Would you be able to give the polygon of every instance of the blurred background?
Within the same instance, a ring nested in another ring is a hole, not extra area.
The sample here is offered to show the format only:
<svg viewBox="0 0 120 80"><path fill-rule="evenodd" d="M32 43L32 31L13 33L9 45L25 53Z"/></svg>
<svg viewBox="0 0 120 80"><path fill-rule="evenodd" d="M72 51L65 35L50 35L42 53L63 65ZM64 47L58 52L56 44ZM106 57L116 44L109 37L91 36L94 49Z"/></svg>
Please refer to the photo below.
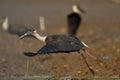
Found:
<svg viewBox="0 0 120 80"><path fill-rule="evenodd" d="M0 0L0 24L2 23L2 17L7 16L9 20L9 24L20 24L31 27L38 30L37 31L42 35L55 34L66 34L67 20L67 15L72 12L72 8L73 4L79 4L79 6L83 8L87 13L86 14L82 14L82 18L83 20L81 25L77 33L77 37L84 42L89 45L90 49L88 49L92 54L104 61L104 63L97 62L86 55L87 57L88 62L95 71L97 75L93 76L92 76L81 57L81 55L74 52L69 54L51 54L51 55L47 57L44 55L33 57L31 58L24 56L23 52L28 51L35 52L39 50L39 49L45 44L35 39L30 38L26 38L20 41L18 41L18 36L10 34L2 29L0 25L0 78L9 77L7 78L16 77L36 76L45 77L69 77L74 78L72 77L83 78L104 78L120 78L120 24L120 0ZM41 31L39 27L39 18L40 16L44 16L45 20L45 31Z"/></svg>

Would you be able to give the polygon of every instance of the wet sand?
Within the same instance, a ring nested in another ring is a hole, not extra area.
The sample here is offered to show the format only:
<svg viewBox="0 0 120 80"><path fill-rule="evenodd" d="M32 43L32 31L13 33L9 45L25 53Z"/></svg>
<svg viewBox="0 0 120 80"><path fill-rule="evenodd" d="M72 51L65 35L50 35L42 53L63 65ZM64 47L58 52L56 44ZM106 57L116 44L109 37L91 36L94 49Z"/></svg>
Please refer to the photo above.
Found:
<svg viewBox="0 0 120 80"><path fill-rule="evenodd" d="M96 74L93 76L89 71L82 58L80 54L74 52L67 54L66 53L52 54L48 56L43 55L30 58L23 55L23 52L28 51L35 52L41 48L41 47L45 44L37 40L30 38L26 38L20 41L17 41L18 37L15 35L8 34L8 33L4 31L0 28L0 78L8 77L8 78L12 77L31 76L43 76L58 77L83 78L87 79L88 78L120 78L120 24L120 5L118 4L111 3L111 1L107 1L89 2L85 1L83 1L79 2L79 3L83 9L84 8L87 12L87 14L83 14L83 21L81 26L79 30L78 29L77 37L81 40L83 41L91 47L87 50L97 57L101 59L104 63L99 62L92 59L87 55L86 54L87 60L90 65L95 71ZM32 1L34 0L26 1L18 1L10 0L12 1L5 0L1 0L0 3L0 19L4 16L8 16L10 21L10 24L21 24L33 27L39 31L42 35L51 34L66 34L65 30L67 25L66 22L66 15L71 12L71 6L76 2L68 1L53 1L55 0L49 1L37 1L39 0ZM45 16L46 29L44 33L39 30L39 16Z"/></svg>

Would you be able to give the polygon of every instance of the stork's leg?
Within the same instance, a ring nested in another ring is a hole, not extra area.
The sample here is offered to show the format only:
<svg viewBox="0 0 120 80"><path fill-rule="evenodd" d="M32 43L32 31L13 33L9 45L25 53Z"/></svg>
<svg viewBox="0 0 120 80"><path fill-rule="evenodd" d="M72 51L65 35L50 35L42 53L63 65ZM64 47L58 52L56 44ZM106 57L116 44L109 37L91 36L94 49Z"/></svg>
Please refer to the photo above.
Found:
<svg viewBox="0 0 120 80"><path fill-rule="evenodd" d="M97 58L89 53L87 50L83 49L82 49L85 53L95 60L97 60Z"/></svg>
<svg viewBox="0 0 120 80"><path fill-rule="evenodd" d="M90 67L87 61L85 56L81 53L79 52L82 56L88 68L93 75L95 74L94 70Z"/></svg>
<svg viewBox="0 0 120 80"><path fill-rule="evenodd" d="M83 49L82 50L93 59L102 63L105 63L103 61L89 53L87 50Z"/></svg>

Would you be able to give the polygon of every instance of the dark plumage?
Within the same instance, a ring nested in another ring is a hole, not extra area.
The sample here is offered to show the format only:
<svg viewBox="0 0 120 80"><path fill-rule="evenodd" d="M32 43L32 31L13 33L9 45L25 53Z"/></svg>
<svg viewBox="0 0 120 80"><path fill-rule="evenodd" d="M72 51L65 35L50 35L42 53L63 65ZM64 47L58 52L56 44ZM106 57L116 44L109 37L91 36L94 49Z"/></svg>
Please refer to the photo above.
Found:
<svg viewBox="0 0 120 80"><path fill-rule="evenodd" d="M20 36L24 35L25 33L31 30L33 29L31 29L26 27L26 26L14 24L15 25L9 25L8 30L9 33L14 34Z"/></svg>
<svg viewBox="0 0 120 80"><path fill-rule="evenodd" d="M74 11L72 13L68 14L67 18L68 26L68 34L72 36L75 35L76 35L78 29L80 25L82 20L81 13L85 13L86 12L77 5L73 5L72 10Z"/></svg>
<svg viewBox="0 0 120 80"><path fill-rule="evenodd" d="M26 26L15 24L9 24L8 22L8 18L6 17L4 17L2 22L2 26L3 30L4 30L12 34L14 34L20 36L21 36L27 32L31 30L34 30L26 27Z"/></svg>
<svg viewBox="0 0 120 80"><path fill-rule="evenodd" d="M67 16L68 22L68 34L71 35L75 35L81 23L81 22L82 19L80 15L74 12L72 13Z"/></svg>
<svg viewBox="0 0 120 80"><path fill-rule="evenodd" d="M84 47L85 47L84 44L81 43L81 41L74 37L63 35L51 35L53 36L49 36L45 39L46 45L42 47L39 51L36 52L36 54L46 54L57 53L61 52L62 53L67 53L75 51L78 51ZM28 53L29 55L29 52Z"/></svg>
<svg viewBox="0 0 120 80"><path fill-rule="evenodd" d="M44 41L46 44L46 45L42 47L39 51L36 52L36 54L46 54L57 53L62 52L60 53L64 52L69 53L69 52L78 51L81 49L84 49L84 47L88 47L88 46L77 38L73 36L65 35L50 35L43 37L39 35L36 31L32 31L34 32L29 32L25 34L25 36L30 35L34 36L35 37L40 40ZM25 37L24 36L24 35L20 37L21 38ZM32 54L31 51L30 54ZM24 54L27 55L27 53ZM29 55L29 52L28 53Z"/></svg>
<svg viewBox="0 0 120 80"><path fill-rule="evenodd" d="M81 53L78 51L82 50L86 53L90 55L85 49L85 47L89 47L88 46L77 38L73 36L65 35L51 35L45 36L43 37L38 34L37 31L33 30L35 31L30 31L25 34L18 39L20 39L24 38L24 37L29 35L30 37L30 35L35 37L36 38L45 42L47 44L45 45L41 48L41 49L34 53L32 52L24 52L25 55L30 57L35 56L39 54L41 55L45 54L60 53L58 52L63 53L76 52ZM83 56L83 60L84 59L86 64L88 68L92 73L93 75L94 73L94 72L92 68L91 69L89 65L86 60L86 59L82 53L80 54Z"/></svg>

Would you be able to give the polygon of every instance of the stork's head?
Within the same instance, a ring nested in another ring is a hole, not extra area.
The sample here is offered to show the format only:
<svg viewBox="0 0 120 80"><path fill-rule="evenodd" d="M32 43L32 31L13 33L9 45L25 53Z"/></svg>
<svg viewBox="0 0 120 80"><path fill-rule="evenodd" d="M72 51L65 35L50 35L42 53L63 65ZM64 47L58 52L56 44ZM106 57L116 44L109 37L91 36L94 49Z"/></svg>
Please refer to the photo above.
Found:
<svg viewBox="0 0 120 80"><path fill-rule="evenodd" d="M78 6L80 5L75 4L77 5L73 5L72 10L73 8L73 12L80 14L82 13L86 13L83 9Z"/></svg>
<svg viewBox="0 0 120 80"><path fill-rule="evenodd" d="M8 30L8 25L9 27L8 20L8 16L7 18L6 16L2 18L2 27L4 30Z"/></svg>

